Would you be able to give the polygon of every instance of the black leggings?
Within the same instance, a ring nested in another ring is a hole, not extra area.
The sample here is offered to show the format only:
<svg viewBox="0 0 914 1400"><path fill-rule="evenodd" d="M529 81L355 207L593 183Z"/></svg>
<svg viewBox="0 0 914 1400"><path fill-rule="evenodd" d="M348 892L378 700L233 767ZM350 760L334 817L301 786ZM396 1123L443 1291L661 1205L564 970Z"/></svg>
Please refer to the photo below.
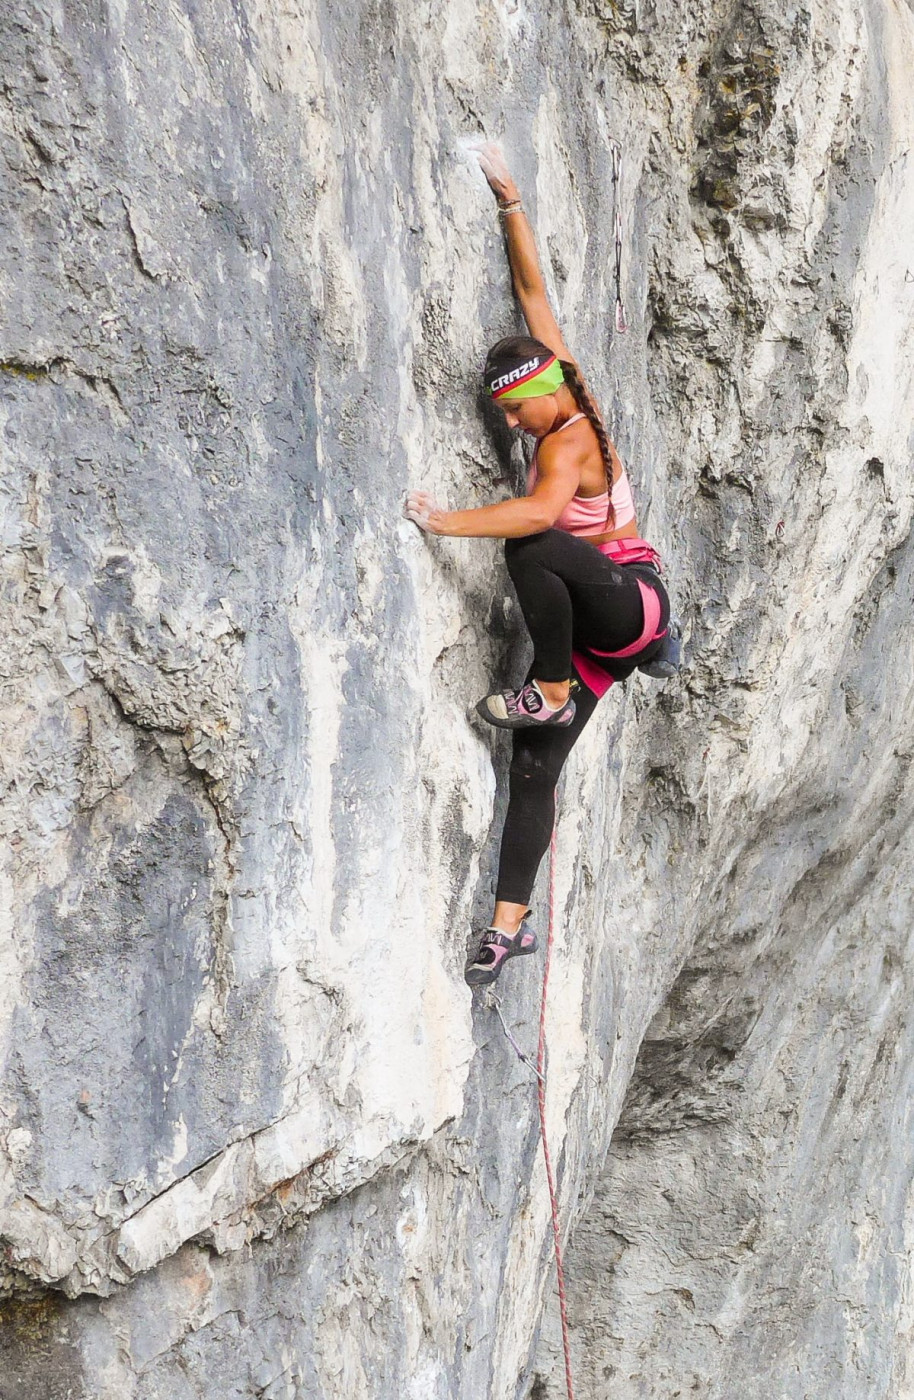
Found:
<svg viewBox="0 0 914 1400"><path fill-rule="evenodd" d="M563 530L551 529L539 534L505 541L505 560L534 646L533 675L544 682L566 681L572 674L572 649L590 646L609 651L623 649L638 637L644 624L643 606L636 578L588 542Z"/></svg>
<svg viewBox="0 0 914 1400"><path fill-rule="evenodd" d="M572 649L620 650L635 641L645 626L638 578L656 590L661 601L661 629L669 620L669 600L656 572L638 565L619 566L586 541L554 528L541 534L505 541L506 561L536 652L527 678L556 682L573 676L580 683L574 693L577 713L569 727L514 730L508 808L503 831L496 899L525 905L529 899L540 862L549 844L555 817L555 788L565 760L595 710L598 697L583 682L572 662ZM615 680L623 680L643 661L649 659L662 645L656 641L626 660L591 658Z"/></svg>

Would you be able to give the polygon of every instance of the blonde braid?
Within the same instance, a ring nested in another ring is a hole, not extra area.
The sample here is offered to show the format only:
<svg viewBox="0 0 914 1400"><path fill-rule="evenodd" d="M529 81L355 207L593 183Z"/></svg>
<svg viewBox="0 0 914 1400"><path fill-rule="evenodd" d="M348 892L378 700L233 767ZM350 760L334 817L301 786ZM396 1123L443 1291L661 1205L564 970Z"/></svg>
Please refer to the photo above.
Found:
<svg viewBox="0 0 914 1400"><path fill-rule="evenodd" d="M612 501L615 460L613 450L601 418L575 364L569 361L559 360L567 384L580 410L586 417L595 431L603 461L609 499L605 525L608 531L615 526L615 513Z"/></svg>

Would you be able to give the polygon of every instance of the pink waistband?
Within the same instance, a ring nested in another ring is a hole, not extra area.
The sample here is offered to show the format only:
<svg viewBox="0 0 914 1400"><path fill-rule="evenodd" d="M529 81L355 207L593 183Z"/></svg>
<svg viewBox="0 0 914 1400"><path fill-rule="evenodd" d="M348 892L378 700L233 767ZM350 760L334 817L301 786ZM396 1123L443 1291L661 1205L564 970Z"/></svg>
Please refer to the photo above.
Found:
<svg viewBox="0 0 914 1400"><path fill-rule="evenodd" d="M635 537L608 541L595 546L599 551L610 557L619 564L640 563L649 563L661 572L661 560L655 549L646 540Z"/></svg>

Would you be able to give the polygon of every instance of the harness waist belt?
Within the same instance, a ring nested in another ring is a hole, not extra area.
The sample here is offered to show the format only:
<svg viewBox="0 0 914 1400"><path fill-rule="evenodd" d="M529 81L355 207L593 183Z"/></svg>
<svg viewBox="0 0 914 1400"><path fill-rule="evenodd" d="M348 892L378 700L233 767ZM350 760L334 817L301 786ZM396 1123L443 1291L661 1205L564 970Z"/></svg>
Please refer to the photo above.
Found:
<svg viewBox="0 0 914 1400"><path fill-rule="evenodd" d="M647 564L662 572L660 557L655 549L645 540L635 537L601 542L595 546L602 553L610 557L617 563L622 565L634 563Z"/></svg>

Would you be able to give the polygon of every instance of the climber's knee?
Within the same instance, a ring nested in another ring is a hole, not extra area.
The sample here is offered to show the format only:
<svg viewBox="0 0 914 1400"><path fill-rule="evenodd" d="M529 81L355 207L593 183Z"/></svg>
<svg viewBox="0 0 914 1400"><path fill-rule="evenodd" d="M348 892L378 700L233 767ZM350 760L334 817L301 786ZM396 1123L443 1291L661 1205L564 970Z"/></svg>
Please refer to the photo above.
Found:
<svg viewBox="0 0 914 1400"><path fill-rule="evenodd" d="M563 763L563 757L544 751L538 746L529 748L517 746L513 755L509 770L509 779L511 791L543 794L552 792L556 787Z"/></svg>
<svg viewBox="0 0 914 1400"><path fill-rule="evenodd" d="M506 562L509 572L516 564L531 562L543 562L552 531L544 531L536 534L506 539L504 543L504 550Z"/></svg>
<svg viewBox="0 0 914 1400"><path fill-rule="evenodd" d="M519 546L523 545L523 539L513 538L506 538L504 541L504 554L509 567L513 559L517 557L519 550Z"/></svg>

